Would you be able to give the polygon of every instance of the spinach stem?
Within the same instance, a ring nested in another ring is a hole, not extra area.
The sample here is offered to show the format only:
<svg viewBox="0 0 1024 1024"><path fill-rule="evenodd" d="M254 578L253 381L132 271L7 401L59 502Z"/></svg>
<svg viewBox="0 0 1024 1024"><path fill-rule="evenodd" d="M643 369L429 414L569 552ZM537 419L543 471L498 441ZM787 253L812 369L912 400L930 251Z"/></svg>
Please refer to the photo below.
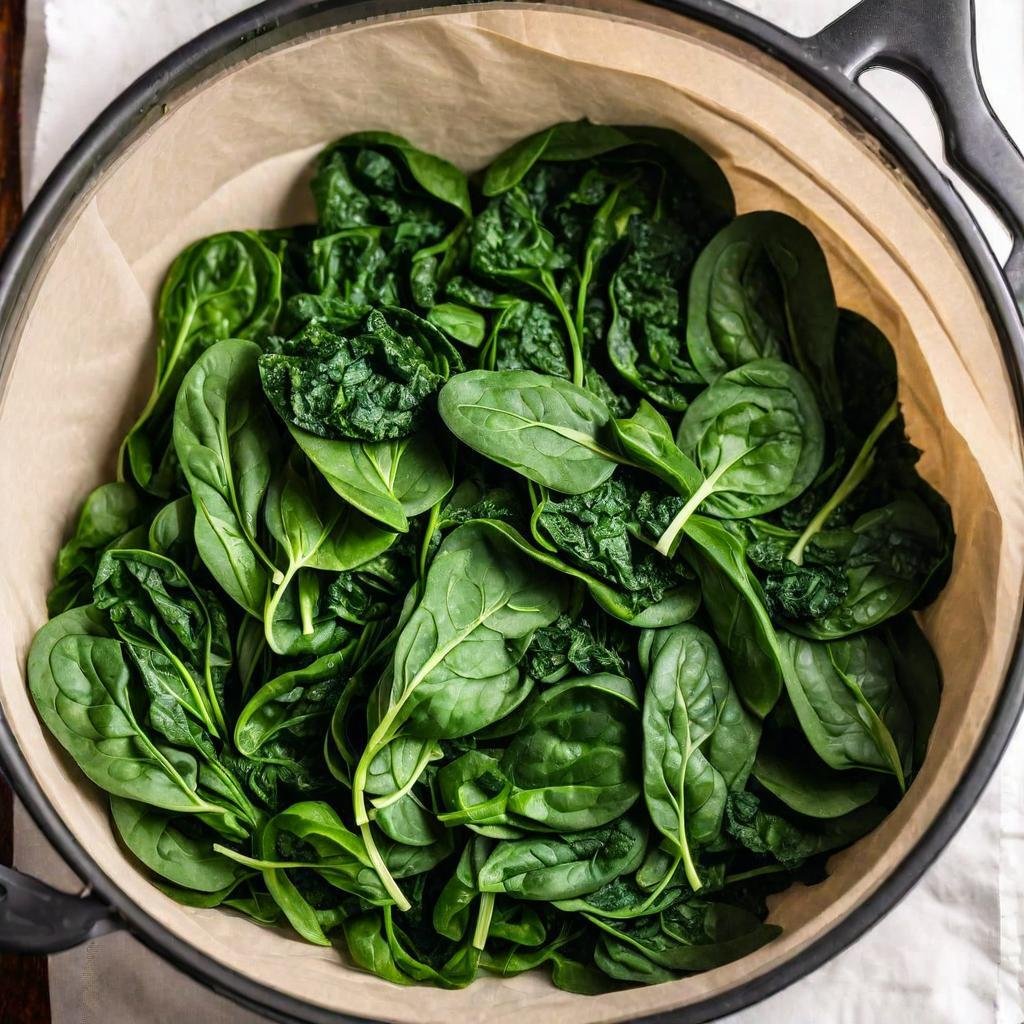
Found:
<svg viewBox="0 0 1024 1024"><path fill-rule="evenodd" d="M370 861L382 883L400 911L405 912L410 910L411 904L405 896L395 880L390 873L377 847L369 824L361 824L360 830Z"/></svg>
<svg viewBox="0 0 1024 1024"><path fill-rule="evenodd" d="M874 464L877 444L882 434L897 418L899 409L898 402L895 398L869 433L850 468L831 496L808 523L803 532L788 553L788 559L797 565L802 565L805 550L808 544L824 527L829 517L849 496L868 475Z"/></svg>
<svg viewBox="0 0 1024 1024"><path fill-rule="evenodd" d="M689 519L703 502L715 492L718 481L746 452L745 450L741 455L717 467L692 494L677 514L656 544L656 550L666 557L670 557L677 538Z"/></svg>
<svg viewBox="0 0 1024 1024"><path fill-rule="evenodd" d="M672 880L682 860L682 856L677 856L674 860L662 879L648 897L643 902L638 909L636 916L643 916L661 895Z"/></svg>
<svg viewBox="0 0 1024 1024"><path fill-rule="evenodd" d="M489 932L495 904L495 893L485 892L480 894L476 924L472 941L473 948L480 950L484 950Z"/></svg>
<svg viewBox="0 0 1024 1024"><path fill-rule="evenodd" d="M440 514L441 503L444 499L438 499L430 508L418 556L418 583L421 595L425 581L431 543L437 531Z"/></svg>
<svg viewBox="0 0 1024 1024"><path fill-rule="evenodd" d="M547 293L561 316L568 332L572 355L572 383L578 386L583 386L584 380L584 374L583 357L580 337L577 331L575 322L567 307L563 298L550 274L544 274L543 278Z"/></svg>
<svg viewBox="0 0 1024 1024"><path fill-rule="evenodd" d="M790 869L781 864L772 864L763 866L743 872L725 876L723 884L727 886L763 876L780 873Z"/></svg>
<svg viewBox="0 0 1024 1024"><path fill-rule="evenodd" d="M292 563L279 584L268 594L263 616L265 637L268 645L274 653L281 654L282 652L275 643L273 632L273 619L282 598L298 567L298 563Z"/></svg>

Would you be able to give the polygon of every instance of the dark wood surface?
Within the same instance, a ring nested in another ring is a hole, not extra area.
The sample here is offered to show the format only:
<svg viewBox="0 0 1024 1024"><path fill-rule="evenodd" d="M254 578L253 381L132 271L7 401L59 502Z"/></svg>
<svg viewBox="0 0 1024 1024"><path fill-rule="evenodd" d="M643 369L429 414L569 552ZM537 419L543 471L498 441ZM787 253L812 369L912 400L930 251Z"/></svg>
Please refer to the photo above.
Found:
<svg viewBox="0 0 1024 1024"><path fill-rule="evenodd" d="M0 250L5 245L18 222L22 212L20 169L19 129L20 84L25 30L25 0L0 0ZM18 957L0 954L0 1024L50 1024L50 1015L46 959L42 957ZM0 863L10 866L13 856L13 805L11 793L0 777Z"/></svg>

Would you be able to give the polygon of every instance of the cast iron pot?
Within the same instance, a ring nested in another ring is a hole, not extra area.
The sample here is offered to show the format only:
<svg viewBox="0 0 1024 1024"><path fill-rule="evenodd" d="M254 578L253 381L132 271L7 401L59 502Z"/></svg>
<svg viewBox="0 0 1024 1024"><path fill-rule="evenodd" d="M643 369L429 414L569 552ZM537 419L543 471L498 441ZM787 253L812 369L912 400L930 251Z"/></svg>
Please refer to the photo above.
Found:
<svg viewBox="0 0 1024 1024"><path fill-rule="evenodd" d="M974 41L972 0L864 0L815 36L801 40L720 0L651 0L654 4L751 44L784 65L845 111L857 129L874 138L942 219L983 298L998 335L1014 395L1018 422L1024 423L1021 376L1024 347L1024 160L994 115L980 84ZM56 169L31 206L0 267L0 386L11 373L10 340L4 330L16 317L43 249L71 202L115 153L122 141L190 83L311 30L421 9L416 0L378 0L374 2L270 0L208 31L154 67L103 112ZM127 928L151 948L205 984L252 1009L282 1021L338 1022L358 1019L301 1001L232 971L173 934L124 893L99 867L57 814L30 770L0 709L0 767L43 832L89 888L85 897L69 896L7 868L0 868L0 950L41 953L61 951L118 928ZM906 894L964 821L993 772L1024 703L1019 627L1014 652L994 713L954 793L919 841L882 885L813 944L774 969L710 999L650 1019L696 1024L742 1008L791 984L851 944ZM988 200L1010 230L1014 246L1006 266L1001 268L957 192L901 127L856 81L862 71L879 65L907 74L925 90L940 116L950 163Z"/></svg>

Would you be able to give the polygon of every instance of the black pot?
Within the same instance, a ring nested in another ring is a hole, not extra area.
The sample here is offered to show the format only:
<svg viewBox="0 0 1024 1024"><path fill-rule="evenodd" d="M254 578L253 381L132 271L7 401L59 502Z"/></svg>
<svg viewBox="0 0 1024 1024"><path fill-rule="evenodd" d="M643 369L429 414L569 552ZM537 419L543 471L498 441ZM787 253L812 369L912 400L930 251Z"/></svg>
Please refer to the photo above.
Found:
<svg viewBox="0 0 1024 1024"><path fill-rule="evenodd" d="M815 36L801 40L720 0L651 0L656 5L733 36L775 58L845 111L854 129L874 138L941 218L975 280L996 329L1015 396L1017 420L1024 424L1021 378L1024 351L1024 160L994 115L981 87L974 44L973 0L865 0ZM144 75L104 111L57 167L31 206L0 267L0 385L11 372L9 331L25 301L38 260L73 199L91 181L125 139L187 85L310 30L422 8L418 0L269 0L199 36ZM60 818L32 775L0 708L0 766L40 828L92 892L84 898L67 896L12 870L0 867L0 950L41 953L63 950L116 928L128 928L143 942L206 985L278 1021L338 1023L357 1019L304 1003L224 967L162 926L105 875ZM915 846L881 886L816 942L773 970L719 996L651 1019L696 1024L740 1009L790 985L852 943L906 894L964 821L996 766L1024 703L1019 627L1014 655L992 717L956 791ZM909 75L931 98L943 124L949 162L990 202L1011 230L1014 249L1002 269L958 194L907 133L856 81L862 70L882 65Z"/></svg>

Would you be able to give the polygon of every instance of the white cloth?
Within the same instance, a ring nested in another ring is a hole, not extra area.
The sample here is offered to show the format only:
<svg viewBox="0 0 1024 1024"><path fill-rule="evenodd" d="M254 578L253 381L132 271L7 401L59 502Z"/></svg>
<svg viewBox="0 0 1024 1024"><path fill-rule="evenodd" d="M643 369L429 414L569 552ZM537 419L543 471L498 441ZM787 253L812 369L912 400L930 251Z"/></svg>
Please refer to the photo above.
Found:
<svg viewBox="0 0 1024 1024"><path fill-rule="evenodd" d="M757 1006L728 1018L728 1024L869 1024L885 1019L933 1024L1020 1024L1024 1017L1024 734L1017 739L967 824L906 900L865 937L808 978ZM202 30L248 5L244 0L30 0L23 106L23 163L27 197L31 196L90 120L134 78L161 57ZM51 959L50 980L54 1024L163 1024L194 1018L212 1024L256 1024L257 1018L184 978L132 939L121 933ZM1024 139L1024 6L1019 0L977 0L982 73L993 104L1020 144ZM917 88L892 73L877 70L864 79L940 163L942 143L930 108ZM850 5L848 0L739 0L742 5L800 35L813 33ZM22 812L16 830L17 861L37 874L74 889L74 879ZM1008 253L1008 236L985 206L968 197L999 256Z"/></svg>

